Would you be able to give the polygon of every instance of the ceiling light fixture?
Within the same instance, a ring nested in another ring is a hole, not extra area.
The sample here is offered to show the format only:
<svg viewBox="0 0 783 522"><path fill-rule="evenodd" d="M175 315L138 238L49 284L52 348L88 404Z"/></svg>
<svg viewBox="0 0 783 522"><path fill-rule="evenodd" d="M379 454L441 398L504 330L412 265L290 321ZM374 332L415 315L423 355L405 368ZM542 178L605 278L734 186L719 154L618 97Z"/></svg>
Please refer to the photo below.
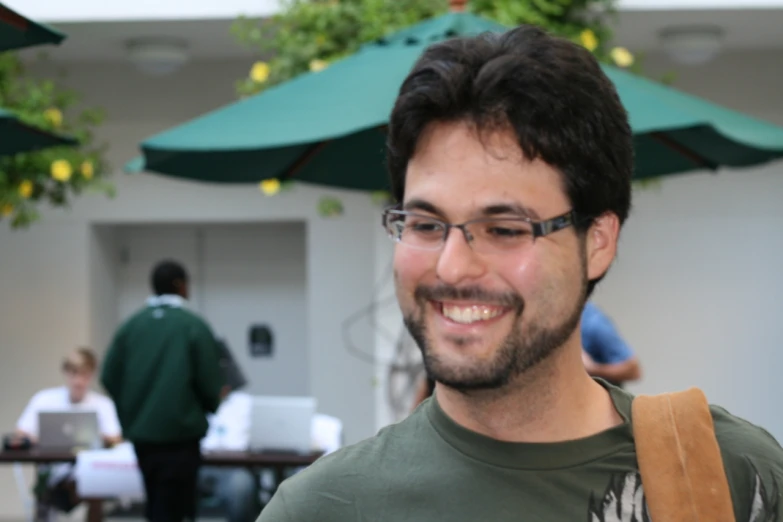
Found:
<svg viewBox="0 0 783 522"><path fill-rule="evenodd" d="M667 55L675 62L687 65L695 65L707 63L716 57L721 51L723 44L723 29L713 26L681 26L667 28L659 32L659 40Z"/></svg>
<svg viewBox="0 0 783 522"><path fill-rule="evenodd" d="M126 46L129 59L139 70L149 75L160 76L172 74L181 68L189 59L188 46L186 41L180 39L159 37L161 38L139 38L128 41Z"/></svg>

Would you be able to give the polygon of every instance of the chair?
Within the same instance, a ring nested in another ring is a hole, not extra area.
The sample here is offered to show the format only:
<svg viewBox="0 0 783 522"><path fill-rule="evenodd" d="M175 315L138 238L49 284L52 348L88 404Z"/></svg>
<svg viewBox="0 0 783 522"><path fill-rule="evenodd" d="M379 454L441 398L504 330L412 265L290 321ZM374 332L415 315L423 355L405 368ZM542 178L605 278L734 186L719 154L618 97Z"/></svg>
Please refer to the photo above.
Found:
<svg viewBox="0 0 783 522"><path fill-rule="evenodd" d="M23 466L19 463L15 463L13 466L15 480L19 496L22 503L25 515L25 520L32 522L35 516L35 500L31 494L30 486L25 476Z"/></svg>

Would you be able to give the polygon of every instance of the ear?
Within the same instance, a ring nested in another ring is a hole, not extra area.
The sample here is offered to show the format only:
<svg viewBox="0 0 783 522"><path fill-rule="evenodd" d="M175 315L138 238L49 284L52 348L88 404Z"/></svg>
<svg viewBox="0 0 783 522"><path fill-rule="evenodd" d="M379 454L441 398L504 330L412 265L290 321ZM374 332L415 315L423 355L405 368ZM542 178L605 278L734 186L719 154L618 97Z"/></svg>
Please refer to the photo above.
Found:
<svg viewBox="0 0 783 522"><path fill-rule="evenodd" d="M620 228L619 218L613 212L606 212L594 220L586 234L586 243L588 278L590 280L598 279L606 273L615 257Z"/></svg>

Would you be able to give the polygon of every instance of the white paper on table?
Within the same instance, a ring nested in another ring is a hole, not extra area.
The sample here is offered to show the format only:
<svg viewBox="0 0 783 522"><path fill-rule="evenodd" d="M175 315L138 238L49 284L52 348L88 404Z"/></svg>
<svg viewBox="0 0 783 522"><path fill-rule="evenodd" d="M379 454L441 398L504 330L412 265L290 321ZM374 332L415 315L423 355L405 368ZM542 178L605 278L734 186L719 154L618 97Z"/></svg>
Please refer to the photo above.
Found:
<svg viewBox="0 0 783 522"><path fill-rule="evenodd" d="M114 498L124 500L144 500L145 496L142 477L137 465L136 456L131 443L123 443L111 449L81 451L77 455L74 473L78 495L85 498Z"/></svg>

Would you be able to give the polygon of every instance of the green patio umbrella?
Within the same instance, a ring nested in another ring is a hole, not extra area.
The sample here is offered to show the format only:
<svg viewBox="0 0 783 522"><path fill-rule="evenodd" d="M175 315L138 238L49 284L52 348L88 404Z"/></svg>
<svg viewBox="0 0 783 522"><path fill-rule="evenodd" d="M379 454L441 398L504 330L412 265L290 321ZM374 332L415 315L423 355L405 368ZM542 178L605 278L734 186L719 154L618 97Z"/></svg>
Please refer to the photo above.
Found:
<svg viewBox="0 0 783 522"><path fill-rule="evenodd" d="M146 171L195 180L233 183L256 182L268 178L289 179L330 186L367 190L383 190L388 187L384 164L385 126L401 83L427 45L456 36L507 30L504 26L467 13L452 12L411 27L363 47L359 52L319 72L305 74L260 94L229 105L151 137L141 143L142 156L125 166L129 172ZM615 84L630 115L637 148L636 178L645 178L695 170L754 165L783 156L783 129L729 110L609 66L605 70Z"/></svg>
<svg viewBox="0 0 783 522"><path fill-rule="evenodd" d="M69 137L56 135L27 124L18 119L13 113L0 108L0 156L10 155L16 153L27 152L50 147L64 145L75 145L78 141Z"/></svg>
<svg viewBox="0 0 783 522"><path fill-rule="evenodd" d="M22 122L12 112L0 108L0 156L32 151L44 148L61 145L73 145L77 143L74 139L54 134ZM31 21L0 2L0 52L47 44L59 44L66 36L44 25Z"/></svg>
<svg viewBox="0 0 783 522"><path fill-rule="evenodd" d="M45 25L30 20L1 3L0 4L0 52L46 44L58 44L66 37L57 31Z"/></svg>

